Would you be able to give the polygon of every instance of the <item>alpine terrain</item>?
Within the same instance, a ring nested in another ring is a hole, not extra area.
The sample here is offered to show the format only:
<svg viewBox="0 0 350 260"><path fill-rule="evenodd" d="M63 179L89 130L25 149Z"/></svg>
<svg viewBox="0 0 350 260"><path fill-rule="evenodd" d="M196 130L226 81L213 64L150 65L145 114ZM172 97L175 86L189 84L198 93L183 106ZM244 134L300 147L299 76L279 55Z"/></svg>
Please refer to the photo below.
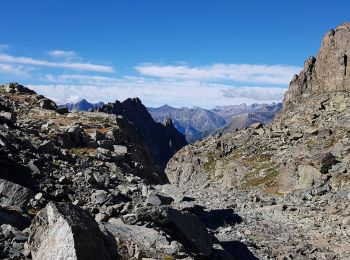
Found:
<svg viewBox="0 0 350 260"><path fill-rule="evenodd" d="M285 95L282 107L278 104L254 107L241 106L244 116L239 127L235 125L224 127L234 116L232 107L218 107L209 112L198 108L177 110L167 107L161 112L146 108L138 97L99 105L88 112L75 110L90 109L59 107L53 101L18 83L0 84L0 259L64 260L161 259L350 259L350 64L348 60L350 53L350 22L339 26L325 34L317 57L307 59L301 72L294 76ZM205 137L204 131L214 131L218 127L225 128L202 140L188 145L184 133L189 141ZM34 62L21 57L20 62Z"/></svg>

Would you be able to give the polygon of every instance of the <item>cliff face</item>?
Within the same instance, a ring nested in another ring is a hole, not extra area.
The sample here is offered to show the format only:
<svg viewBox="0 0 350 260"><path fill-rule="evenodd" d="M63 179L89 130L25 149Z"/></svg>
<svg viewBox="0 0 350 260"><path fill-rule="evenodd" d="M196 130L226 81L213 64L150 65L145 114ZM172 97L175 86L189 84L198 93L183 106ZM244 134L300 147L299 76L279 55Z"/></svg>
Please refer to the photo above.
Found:
<svg viewBox="0 0 350 260"><path fill-rule="evenodd" d="M171 121L164 125L160 123L155 122L145 107L138 98L130 98L122 102L118 101L102 106L99 111L122 116L123 117L134 125L143 139L157 163L161 168L165 168L166 164L175 153L187 144L185 136L178 132Z"/></svg>
<svg viewBox="0 0 350 260"><path fill-rule="evenodd" d="M301 99L309 97L311 95L317 95L323 93L335 91L350 91L350 65L348 60L350 53L350 24L346 23L339 26L335 29L330 30L324 37L317 58L311 57L305 61L304 68L299 75L295 75L285 96L285 100L284 101L286 105L297 102Z"/></svg>

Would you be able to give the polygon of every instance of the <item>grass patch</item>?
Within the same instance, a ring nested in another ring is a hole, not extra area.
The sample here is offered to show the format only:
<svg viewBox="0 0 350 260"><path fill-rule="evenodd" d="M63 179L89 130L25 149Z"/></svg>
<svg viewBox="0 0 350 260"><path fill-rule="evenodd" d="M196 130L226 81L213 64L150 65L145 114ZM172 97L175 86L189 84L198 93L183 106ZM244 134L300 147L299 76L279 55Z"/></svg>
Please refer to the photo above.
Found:
<svg viewBox="0 0 350 260"><path fill-rule="evenodd" d="M83 130L87 133L93 133L95 131L105 134L106 133L111 129L109 128L106 127L102 128L87 128Z"/></svg>
<svg viewBox="0 0 350 260"><path fill-rule="evenodd" d="M260 177L256 175L260 172L255 172L244 177L244 185L246 188L250 188L255 187L260 185L264 185L268 187L272 187L275 182L276 176L278 175L278 171L275 170L275 168L269 168L268 170L267 168L265 175Z"/></svg>
<svg viewBox="0 0 350 260"><path fill-rule="evenodd" d="M69 150L71 151L70 152L75 155L79 157L80 158L84 158L88 157L90 153L95 153L96 151L96 149L94 148L73 148Z"/></svg>
<svg viewBox="0 0 350 260"><path fill-rule="evenodd" d="M211 172L211 171L215 170L216 163L216 159L214 155L215 154L211 152L207 154L207 160L204 165L204 169L207 171Z"/></svg>
<svg viewBox="0 0 350 260"><path fill-rule="evenodd" d="M177 259L172 256L166 255L162 258L165 260L174 260Z"/></svg>
<svg viewBox="0 0 350 260"><path fill-rule="evenodd" d="M274 185L276 177L278 174L275 163L271 161L271 155L265 154L260 154L247 158L241 158L240 164L250 169L249 173L246 174L243 178L243 187L247 188L251 188L256 187L261 185L265 185L267 187L271 187ZM261 173L265 173L262 175Z"/></svg>

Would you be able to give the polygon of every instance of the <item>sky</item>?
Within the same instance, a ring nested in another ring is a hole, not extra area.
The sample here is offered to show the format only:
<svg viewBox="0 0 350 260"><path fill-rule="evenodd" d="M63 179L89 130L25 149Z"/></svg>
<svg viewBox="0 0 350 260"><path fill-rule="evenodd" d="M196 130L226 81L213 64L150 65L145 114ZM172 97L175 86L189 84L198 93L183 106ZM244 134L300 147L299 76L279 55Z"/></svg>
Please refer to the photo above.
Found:
<svg viewBox="0 0 350 260"><path fill-rule="evenodd" d="M218 105L225 105L281 102L292 77L302 69L304 61L311 55L316 56L323 36L329 30L344 22L350 22L350 1L300 0L287 1L269 0L175 0L109 0L91 1L3 0L0 4L1 13L0 34L0 83L17 82L29 87L59 103L74 102L84 98L91 102L123 100L129 97L139 97L145 105L155 107L167 104L176 107L194 107L211 108Z"/></svg>

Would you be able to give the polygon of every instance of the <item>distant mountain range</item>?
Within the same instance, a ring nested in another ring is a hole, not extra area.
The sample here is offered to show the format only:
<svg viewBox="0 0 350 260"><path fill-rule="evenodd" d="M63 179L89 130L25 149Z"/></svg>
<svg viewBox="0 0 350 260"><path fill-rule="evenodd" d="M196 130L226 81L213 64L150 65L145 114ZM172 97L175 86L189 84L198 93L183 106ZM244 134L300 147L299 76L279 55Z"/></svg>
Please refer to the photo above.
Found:
<svg viewBox="0 0 350 260"><path fill-rule="evenodd" d="M270 123L273 119L278 111L282 108L282 103L275 103L271 104L257 104L247 105L245 104L229 106L218 106L210 110L223 118L228 122L225 126L219 128L214 132L220 132L225 133L234 131L234 130L243 128L257 122L260 122L264 124Z"/></svg>
<svg viewBox="0 0 350 260"><path fill-rule="evenodd" d="M64 107L68 108L69 111L83 111L96 110L104 105L104 103L102 102L95 103L91 103L84 99L82 99L82 100L76 103L68 103L61 105L59 105L60 108Z"/></svg>
<svg viewBox="0 0 350 260"><path fill-rule="evenodd" d="M172 119L174 125L179 132L185 135L187 142L191 143L204 138L210 135L220 132L224 133L233 131L250 125L255 122L268 123L273 119L275 115L282 107L282 103L274 103L272 104L254 104L248 105L244 104L225 106L218 106L209 110L198 107L188 108L176 108L166 105L157 108L147 107L148 111L156 122L164 123L168 118ZM90 103L84 99L76 103L67 103L58 107L67 107L71 111L83 111L96 110L102 107L104 104L103 102L95 103Z"/></svg>
<svg viewBox="0 0 350 260"><path fill-rule="evenodd" d="M167 118L171 118L175 126L181 133L185 134L186 138L188 142L193 142L201 139L206 136L211 132L223 126L227 123L224 119L211 111L197 107L191 108L176 108L166 105L156 108L148 108L148 110L152 116L155 121L160 122L164 122Z"/></svg>
<svg viewBox="0 0 350 260"><path fill-rule="evenodd" d="M265 124L270 122L278 111L282 108L282 103L272 104L256 104L248 105L244 104L227 106L218 106L210 110L197 107L191 108L176 108L166 105L156 108L147 108L155 121L162 122L168 118L171 118L179 132L185 134L186 138L189 143L199 140L218 132L227 133L250 125L253 123L260 122Z"/></svg>

